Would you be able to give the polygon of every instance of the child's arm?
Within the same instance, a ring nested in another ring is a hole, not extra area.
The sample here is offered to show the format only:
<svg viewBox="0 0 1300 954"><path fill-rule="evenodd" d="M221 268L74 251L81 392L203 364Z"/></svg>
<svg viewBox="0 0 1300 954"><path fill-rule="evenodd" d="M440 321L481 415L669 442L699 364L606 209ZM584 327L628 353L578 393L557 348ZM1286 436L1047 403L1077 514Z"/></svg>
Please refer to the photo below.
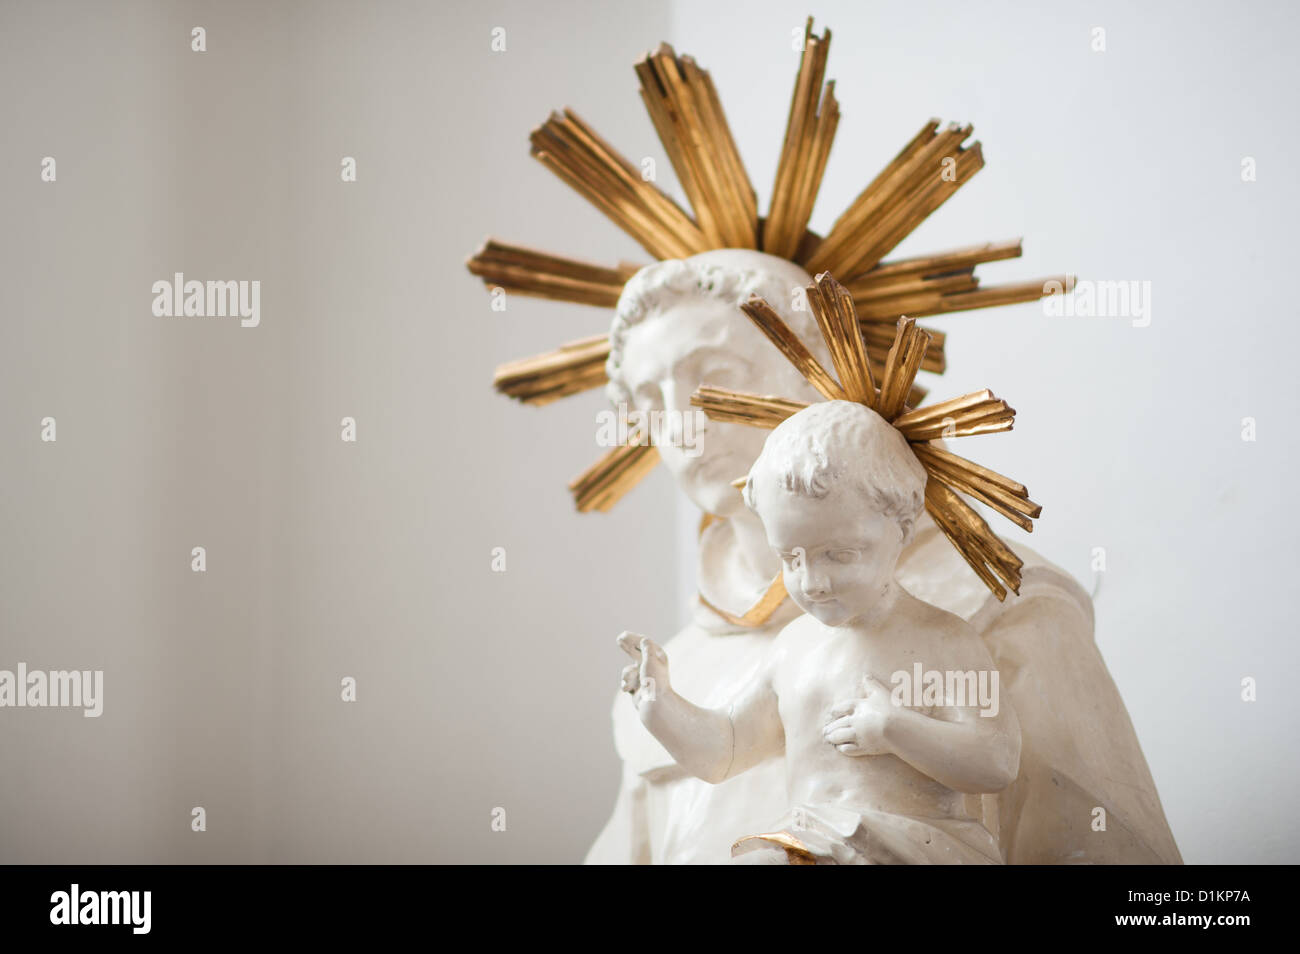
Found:
<svg viewBox="0 0 1300 954"><path fill-rule="evenodd" d="M871 678L865 698L843 702L834 708L824 731L825 740L847 756L894 754L925 775L954 790L967 793L990 793L1004 790L1018 775L1021 740L1020 725L1008 698L998 692L1000 683L994 663L980 642L949 662L972 672L986 671L993 693L986 708L978 705L937 705L932 716L893 703L891 689Z"/></svg>
<svg viewBox="0 0 1300 954"><path fill-rule="evenodd" d="M681 767L697 777L714 784L741 773L783 749L784 737L774 694L763 670L726 708L707 709L694 705L674 692L669 682L667 657L662 648L646 637L625 632L617 639L621 648L638 661L624 668L621 688L633 696L642 723L664 746Z"/></svg>

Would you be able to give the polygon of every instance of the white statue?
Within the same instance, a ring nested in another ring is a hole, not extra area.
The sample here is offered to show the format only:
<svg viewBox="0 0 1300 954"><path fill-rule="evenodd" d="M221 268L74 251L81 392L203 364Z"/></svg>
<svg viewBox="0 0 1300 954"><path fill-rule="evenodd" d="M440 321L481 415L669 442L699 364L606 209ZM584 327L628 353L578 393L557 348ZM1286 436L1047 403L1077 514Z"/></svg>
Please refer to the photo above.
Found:
<svg viewBox="0 0 1300 954"><path fill-rule="evenodd" d="M1178 863L1180 859L1127 713L1093 641L1092 601L1071 577L1014 540L1008 542L1023 560L1021 595L999 602L991 595L925 514L898 563L897 581L913 596L963 618L980 634L1002 676L1001 690L1021 720L1023 736L1018 777L1002 795L981 797L984 825L997 839L1003 859L1011 863L1127 862ZM787 260L746 250L722 250L647 266L624 287L611 333L610 396L640 411L671 410L688 413L690 394L703 383L812 402L821 399L736 306L756 291L770 303L825 367L831 362L811 314L792 305L811 276ZM663 648L673 659L674 689L703 707L717 707L740 691L764 666L776 634L800 612L790 599L771 606L781 566L732 481L750 471L766 435L753 427L709 421L699 439L699 457L676 452L672 433L655 435L661 457L686 495L715 519L700 534L698 575L701 596L690 623ZM616 746L625 768L614 813L586 858L591 863L726 863L735 840L765 830L788 806L782 759L771 757L740 775L713 786L683 770L620 699L613 709Z"/></svg>
<svg viewBox="0 0 1300 954"><path fill-rule="evenodd" d="M923 509L926 474L900 433L870 408L844 400L811 405L774 429L745 483L745 502L761 517L769 544L783 561L784 584L805 614L783 628L754 677L724 705L706 709L686 701L670 685L667 654L648 638L624 633L619 642L638 661L624 669L622 688L634 696L641 720L685 769L708 783L723 782L774 756L783 756L790 809L771 833L742 840L733 853L753 862L880 863L1001 863L999 845L965 795L1000 792L1017 777L1021 737L1014 710L1000 699L954 698L929 706L900 696L886 684L906 685L916 664L926 672L980 674L997 686L995 664L975 630L966 621L911 596L894 580L897 563Z"/></svg>

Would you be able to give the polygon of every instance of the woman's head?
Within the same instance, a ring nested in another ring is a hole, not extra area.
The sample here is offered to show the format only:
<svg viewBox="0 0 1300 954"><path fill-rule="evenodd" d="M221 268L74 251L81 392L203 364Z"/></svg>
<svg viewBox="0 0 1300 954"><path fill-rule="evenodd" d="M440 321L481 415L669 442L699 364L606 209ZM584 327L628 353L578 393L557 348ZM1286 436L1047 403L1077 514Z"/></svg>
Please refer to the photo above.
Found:
<svg viewBox="0 0 1300 954"><path fill-rule="evenodd" d="M766 299L818 358L829 368L829 356L802 292L812 279L802 269L787 260L749 250L720 250L648 266L629 279L619 300L611 334L607 392L613 402L641 412L664 411L652 436L663 460L685 493L704 511L727 517L744 506L731 481L747 473L762 447L767 432L744 425L709 421L689 405L691 394L702 384L808 400L818 397L799 374L738 307L754 293ZM682 447L688 414L696 417L689 451Z"/></svg>

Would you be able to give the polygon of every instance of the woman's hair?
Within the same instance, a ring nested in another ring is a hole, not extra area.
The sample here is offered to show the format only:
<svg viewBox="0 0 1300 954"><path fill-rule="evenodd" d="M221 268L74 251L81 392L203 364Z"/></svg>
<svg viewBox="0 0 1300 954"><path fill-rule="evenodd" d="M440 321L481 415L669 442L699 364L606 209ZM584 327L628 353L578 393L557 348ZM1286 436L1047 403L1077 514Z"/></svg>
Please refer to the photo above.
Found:
<svg viewBox="0 0 1300 954"><path fill-rule="evenodd" d="M641 269L626 284L618 302L610 334L610 351L606 366L608 380L607 395L614 404L631 403L630 397L620 371L628 331L633 327L687 299L703 297L717 300L736 307L738 320L749 321L739 311L739 305L754 295L759 295L773 307L797 336L823 361L829 357L814 317L808 309L795 310L792 303L795 287L788 279L765 270L748 268L734 268L692 259L663 261Z"/></svg>
<svg viewBox="0 0 1300 954"><path fill-rule="evenodd" d="M875 509L898 522L905 542L910 541L914 525L922 510L927 474L900 432L870 408L854 402L836 400L811 405L782 422L767 439L742 491L747 505L755 510L755 482L775 481L781 490L813 498L824 498L839 481L847 481L868 498Z"/></svg>

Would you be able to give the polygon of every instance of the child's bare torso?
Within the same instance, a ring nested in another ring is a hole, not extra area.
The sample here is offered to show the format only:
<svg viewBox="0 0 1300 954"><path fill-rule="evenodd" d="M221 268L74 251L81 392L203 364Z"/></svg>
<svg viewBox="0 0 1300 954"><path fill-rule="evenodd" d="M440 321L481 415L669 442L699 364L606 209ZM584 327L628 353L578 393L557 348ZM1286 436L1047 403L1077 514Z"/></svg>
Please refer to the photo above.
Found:
<svg viewBox="0 0 1300 954"><path fill-rule="evenodd" d="M863 697L867 675L890 690L893 672L912 672L914 662L921 662L925 669L955 668L944 661L952 654L952 622L948 614L910 597L901 600L892 615L871 631L857 626L829 627L807 615L795 621L779 636L781 658L773 683L785 736L785 757L789 792L792 802L929 817L965 818L965 796L923 774L894 754L853 756L843 754L824 740L823 730L836 704Z"/></svg>

